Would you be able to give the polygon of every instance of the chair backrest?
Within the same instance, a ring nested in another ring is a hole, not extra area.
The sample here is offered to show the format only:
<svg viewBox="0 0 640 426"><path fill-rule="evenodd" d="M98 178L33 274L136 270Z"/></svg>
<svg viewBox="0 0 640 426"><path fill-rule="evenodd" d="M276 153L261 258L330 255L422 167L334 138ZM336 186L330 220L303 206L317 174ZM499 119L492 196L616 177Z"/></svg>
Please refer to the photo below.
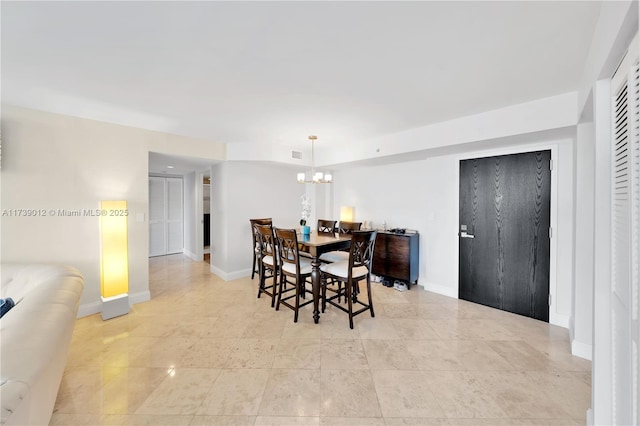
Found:
<svg viewBox="0 0 640 426"><path fill-rule="evenodd" d="M317 233L320 234L335 234L336 230L336 221L319 219L317 223Z"/></svg>
<svg viewBox="0 0 640 426"><path fill-rule="evenodd" d="M254 228L258 237L258 243L262 256L273 256L275 260L276 253L274 233L273 232L273 228L271 224L255 224Z"/></svg>
<svg viewBox="0 0 640 426"><path fill-rule="evenodd" d="M340 221L339 224L338 228L338 232L341 234L351 234L355 231L361 230L360 229L362 225L362 222L352 222Z"/></svg>
<svg viewBox="0 0 640 426"><path fill-rule="evenodd" d="M349 255L350 275L352 269L357 267L364 266L369 270L373 255L377 231L372 230L370 231L355 231L352 233L352 237Z"/></svg>
<svg viewBox="0 0 640 426"><path fill-rule="evenodd" d="M299 256L299 252L297 236L295 229L287 229L275 228L275 233L277 244L278 257L281 265L290 264L295 266L296 274L299 275L300 269Z"/></svg>
<svg viewBox="0 0 640 426"><path fill-rule="evenodd" d="M272 218L259 218L257 219L250 219L251 228L254 245L259 243L258 239L259 237L258 232L256 228L256 225L267 225L272 226Z"/></svg>

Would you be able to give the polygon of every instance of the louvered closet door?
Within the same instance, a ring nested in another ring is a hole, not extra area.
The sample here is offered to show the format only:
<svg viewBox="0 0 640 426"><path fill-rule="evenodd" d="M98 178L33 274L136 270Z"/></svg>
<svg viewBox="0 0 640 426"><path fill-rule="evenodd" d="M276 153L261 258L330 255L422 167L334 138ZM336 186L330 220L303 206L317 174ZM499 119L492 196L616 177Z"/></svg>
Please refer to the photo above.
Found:
<svg viewBox="0 0 640 426"><path fill-rule="evenodd" d="M149 239L149 256L156 256L183 252L183 237L184 233L183 214L184 203L183 198L183 178L149 177Z"/></svg>
<svg viewBox="0 0 640 426"><path fill-rule="evenodd" d="M638 249L640 182L639 112L640 104L637 36L612 80L613 102L612 169L612 284L611 307L612 311L613 409L615 424L638 424L640 400L639 376L640 362L639 354L638 305L640 301L638 291Z"/></svg>

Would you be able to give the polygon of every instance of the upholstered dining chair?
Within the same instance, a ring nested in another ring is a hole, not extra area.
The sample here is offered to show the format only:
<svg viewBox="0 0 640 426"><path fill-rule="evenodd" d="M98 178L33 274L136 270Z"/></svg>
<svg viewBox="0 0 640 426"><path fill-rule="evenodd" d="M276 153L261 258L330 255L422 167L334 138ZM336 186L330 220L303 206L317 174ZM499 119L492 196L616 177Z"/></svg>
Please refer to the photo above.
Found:
<svg viewBox="0 0 640 426"><path fill-rule="evenodd" d="M259 268L259 280L258 299L264 293L271 297L271 306L274 307L277 290L277 285L278 267L276 241L274 235L273 228L271 224L260 225L256 223L255 227L258 234L258 241L260 252L258 260ZM268 279L272 279L271 284L267 284Z"/></svg>
<svg viewBox="0 0 640 426"><path fill-rule="evenodd" d="M307 280L310 280L312 271L311 261L307 258L300 256L298 245L297 235L295 229L283 229L275 228L275 233L277 242L278 258L280 265L280 274L278 295L277 299L276 310L279 310L280 304L288 307L294 311L294 322L297 322L298 318L299 309L313 302L312 297L303 303L300 303L300 297L305 298L305 293L313 293L306 286ZM287 287L288 283L292 285Z"/></svg>
<svg viewBox="0 0 640 426"><path fill-rule="evenodd" d="M324 262L336 262L349 260L348 259L349 254L348 251L339 251L337 250L324 253L320 256L320 260ZM360 222L346 222L340 221L336 231L341 234L350 234L355 231L360 230L362 223Z"/></svg>
<svg viewBox="0 0 640 426"><path fill-rule="evenodd" d="M320 267L322 275L322 313L328 303L349 314L349 325L353 330L353 317L365 311L370 311L371 317L375 316L373 307L370 278L370 272L377 231L353 231L348 260L338 262L322 264ZM346 308L334 300L340 297L341 290L332 296L327 298L327 283L329 278L344 283L344 291L347 307ZM367 303L360 301L358 291L356 291L357 283L366 279L367 297ZM362 307L355 311L353 309L354 303Z"/></svg>
<svg viewBox="0 0 640 426"><path fill-rule="evenodd" d="M349 250L336 250L324 253L319 258L321 262L328 263L346 261L349 259ZM360 230L362 223L360 222L349 222L341 221L335 229L339 234L351 234L355 231ZM338 280L337 284L338 302L340 301L340 296L342 288L342 284ZM336 284L334 280L329 279L329 284ZM359 290L356 286L356 291L360 291Z"/></svg>
<svg viewBox="0 0 640 426"><path fill-rule="evenodd" d="M259 268L258 261L260 255L259 238L255 225L272 225L272 218L261 218L257 219L250 219L252 238L252 245L253 255L252 270L251 279L254 279L255 273L258 272L259 274L258 266Z"/></svg>

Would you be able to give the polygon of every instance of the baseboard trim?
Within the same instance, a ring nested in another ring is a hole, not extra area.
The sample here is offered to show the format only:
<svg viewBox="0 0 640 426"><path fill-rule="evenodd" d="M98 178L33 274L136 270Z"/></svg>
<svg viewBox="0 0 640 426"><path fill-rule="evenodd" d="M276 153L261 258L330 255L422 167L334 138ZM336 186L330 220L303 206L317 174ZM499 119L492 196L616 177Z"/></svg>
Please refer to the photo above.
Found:
<svg viewBox="0 0 640 426"><path fill-rule="evenodd" d="M195 261L200 261L203 259L198 259L197 255L189 250L185 249L184 248L183 254Z"/></svg>
<svg viewBox="0 0 640 426"><path fill-rule="evenodd" d="M571 344L571 351L572 355L591 361L592 361L592 346L572 339Z"/></svg>
<svg viewBox="0 0 640 426"><path fill-rule="evenodd" d="M249 277L251 274L251 270L250 268L237 271L230 272L228 273L213 265L211 265L210 271L214 274L219 277L225 281L231 281L242 278Z"/></svg>
<svg viewBox="0 0 640 426"><path fill-rule="evenodd" d="M569 320L568 328L569 332L569 337L570 341L573 341L575 338L575 328L574 321L573 317L570 317Z"/></svg>
<svg viewBox="0 0 640 426"><path fill-rule="evenodd" d="M102 304L101 300L96 302L92 302L80 305L78 311L77 318L81 318L92 315L96 314L101 313L102 309ZM146 291L130 294L129 295L129 301L131 305L133 305L151 300L150 295L150 291Z"/></svg>
<svg viewBox="0 0 640 426"><path fill-rule="evenodd" d="M131 304L134 305L140 303L146 302L151 300L150 291L146 290L148 291L146 291L130 294L129 297Z"/></svg>
<svg viewBox="0 0 640 426"><path fill-rule="evenodd" d="M591 426L594 425L593 413L593 409L591 408L589 408L586 413L586 424L587 426Z"/></svg>
<svg viewBox="0 0 640 426"><path fill-rule="evenodd" d="M554 313L555 312L550 312L549 321L550 324L569 329L570 321L570 317L569 315Z"/></svg>
<svg viewBox="0 0 640 426"><path fill-rule="evenodd" d="M441 284L429 282L423 284L419 283L421 285L425 288L425 290L429 291L453 298L458 299L458 287L453 288L448 286L445 286Z"/></svg>
<svg viewBox="0 0 640 426"><path fill-rule="evenodd" d="M80 305L78 311L77 318L81 318L92 315L100 313L102 305L101 301L96 301L98 302L93 302L85 304Z"/></svg>

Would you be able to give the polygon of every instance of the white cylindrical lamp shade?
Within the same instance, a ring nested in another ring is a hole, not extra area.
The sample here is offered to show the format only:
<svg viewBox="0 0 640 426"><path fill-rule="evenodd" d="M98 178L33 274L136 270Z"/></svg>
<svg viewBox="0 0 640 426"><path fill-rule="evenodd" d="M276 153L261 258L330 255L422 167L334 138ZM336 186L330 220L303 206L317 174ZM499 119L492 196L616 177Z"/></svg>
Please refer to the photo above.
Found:
<svg viewBox="0 0 640 426"><path fill-rule="evenodd" d="M352 222L355 219L354 208L353 206L342 206L340 210L340 221L348 222Z"/></svg>
<svg viewBox="0 0 640 426"><path fill-rule="evenodd" d="M100 274L101 280L101 294L103 298L107 298L128 293L128 283L129 279L128 262L128 213L126 201L101 201L100 206L101 211L100 222L101 250Z"/></svg>

